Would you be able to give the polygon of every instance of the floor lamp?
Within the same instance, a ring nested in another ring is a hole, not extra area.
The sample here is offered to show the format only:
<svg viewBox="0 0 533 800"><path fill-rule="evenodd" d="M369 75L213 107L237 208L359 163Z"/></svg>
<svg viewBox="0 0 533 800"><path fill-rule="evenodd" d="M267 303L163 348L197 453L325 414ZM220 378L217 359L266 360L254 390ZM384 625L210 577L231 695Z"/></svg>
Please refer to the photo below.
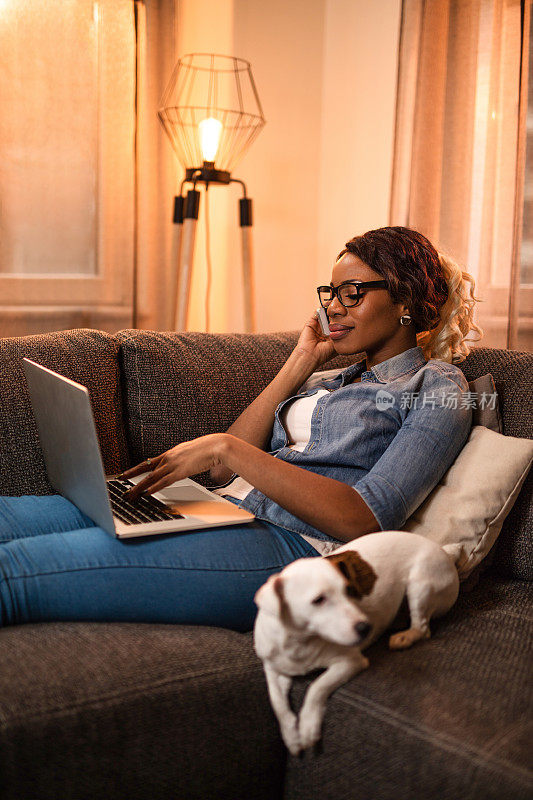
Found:
<svg viewBox="0 0 533 800"><path fill-rule="evenodd" d="M231 177L231 172L264 126L265 121L249 63L243 59L215 54L196 53L186 55L178 60L162 99L158 115L185 173L178 196L174 200L172 263L175 267L170 294L173 329L185 331L189 306L195 237L199 211L200 195L195 186L199 183L204 185L240 183L244 192L239 204L239 221L241 229L243 270L243 285L246 332L253 332L255 328L252 247L252 200L248 197L244 181ZM192 187L184 194L186 183Z"/></svg>

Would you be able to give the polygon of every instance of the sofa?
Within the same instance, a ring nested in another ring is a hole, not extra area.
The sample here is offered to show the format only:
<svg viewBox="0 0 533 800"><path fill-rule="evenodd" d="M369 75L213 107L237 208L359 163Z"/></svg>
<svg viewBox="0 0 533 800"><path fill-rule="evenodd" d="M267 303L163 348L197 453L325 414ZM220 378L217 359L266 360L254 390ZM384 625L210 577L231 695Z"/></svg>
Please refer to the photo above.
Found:
<svg viewBox="0 0 533 800"><path fill-rule="evenodd" d="M321 743L313 750L292 758L284 748L269 701L261 663L253 651L252 635L214 627L74 621L17 625L0 629L0 800L115 800L352 800L478 800L529 800L533 795L531 744L533 740L531 673L533 547L532 477L530 473L477 580L463 586L456 604L446 616L432 622L432 637L403 652L389 651L385 636L366 651L372 666L332 694L328 704ZM53 494L46 475L20 360L24 355L88 386L106 473L110 475L183 441L227 428L277 372L295 344L297 332L234 335L127 330L111 335L97 330L82 329L0 340L0 495ZM533 439L532 402L533 354L478 346L460 366L468 380L491 372L498 392L504 434ZM290 700L297 709L313 676L296 678ZM356 357L331 361L324 369L348 366Z"/></svg>

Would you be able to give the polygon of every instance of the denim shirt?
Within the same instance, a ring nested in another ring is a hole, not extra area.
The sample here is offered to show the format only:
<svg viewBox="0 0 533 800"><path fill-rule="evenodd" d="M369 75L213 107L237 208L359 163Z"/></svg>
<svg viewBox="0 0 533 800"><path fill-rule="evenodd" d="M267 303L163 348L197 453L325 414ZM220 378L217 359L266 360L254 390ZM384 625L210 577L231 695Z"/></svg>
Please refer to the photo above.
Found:
<svg viewBox="0 0 533 800"><path fill-rule="evenodd" d="M352 486L369 506L383 531L400 529L449 468L466 442L472 423L472 408L461 394L468 391L467 380L457 366L436 359L426 360L419 346L407 350L367 370L365 359L340 372L332 371L314 374L300 389L298 393L279 404L276 410L270 446L274 457ZM310 440L302 453L289 448L287 434L279 417L285 406L300 397L315 394L320 387L330 392L319 399L312 415ZM292 531L326 541L338 541L295 516L254 488L239 504L257 517ZM361 383L352 382L360 376Z"/></svg>

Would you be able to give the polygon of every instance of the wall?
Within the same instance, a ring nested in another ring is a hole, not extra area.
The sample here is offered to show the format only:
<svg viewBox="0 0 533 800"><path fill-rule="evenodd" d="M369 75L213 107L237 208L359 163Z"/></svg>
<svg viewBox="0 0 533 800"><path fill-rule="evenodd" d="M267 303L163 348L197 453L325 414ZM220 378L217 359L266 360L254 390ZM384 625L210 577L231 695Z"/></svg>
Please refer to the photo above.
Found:
<svg viewBox="0 0 533 800"><path fill-rule="evenodd" d="M325 9L324 0L272 0L268 4L257 0L235 0L235 48L251 63L267 124L243 162L240 170L254 199L255 222L254 237L258 329L262 331L300 328L313 301L309 296L309 287L315 284L317 253L319 175ZM242 318L240 307L231 309L231 324L236 330Z"/></svg>
<svg viewBox="0 0 533 800"><path fill-rule="evenodd" d="M388 225L393 156L393 145L401 4L400 0L381 0L369 3L364 0L328 0L326 14L320 162L319 213L317 283L329 283L331 266L348 239L367 230Z"/></svg>
<svg viewBox="0 0 533 800"><path fill-rule="evenodd" d="M250 60L267 124L235 172L235 176L245 180L254 203L254 245L258 331L299 329L316 307L316 284L329 280L333 260L347 239L359 232L388 224L401 0L270 0L179 0L179 55L195 51L231 54ZM237 216L239 189L215 187L210 191L211 247L214 270L210 309L212 331L243 331L240 238ZM189 330L204 329L205 245L202 210L196 243L196 257ZM214 12L217 24L203 24Z"/></svg>

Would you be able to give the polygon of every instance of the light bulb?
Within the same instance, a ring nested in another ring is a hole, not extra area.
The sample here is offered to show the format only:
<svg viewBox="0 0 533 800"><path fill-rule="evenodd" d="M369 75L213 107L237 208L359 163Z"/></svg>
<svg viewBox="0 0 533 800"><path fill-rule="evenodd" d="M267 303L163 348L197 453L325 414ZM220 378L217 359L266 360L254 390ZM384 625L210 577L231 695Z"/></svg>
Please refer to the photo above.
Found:
<svg viewBox="0 0 533 800"><path fill-rule="evenodd" d="M214 162L218 147L223 126L221 122L214 118L210 117L199 122L200 144L203 160L207 162Z"/></svg>

